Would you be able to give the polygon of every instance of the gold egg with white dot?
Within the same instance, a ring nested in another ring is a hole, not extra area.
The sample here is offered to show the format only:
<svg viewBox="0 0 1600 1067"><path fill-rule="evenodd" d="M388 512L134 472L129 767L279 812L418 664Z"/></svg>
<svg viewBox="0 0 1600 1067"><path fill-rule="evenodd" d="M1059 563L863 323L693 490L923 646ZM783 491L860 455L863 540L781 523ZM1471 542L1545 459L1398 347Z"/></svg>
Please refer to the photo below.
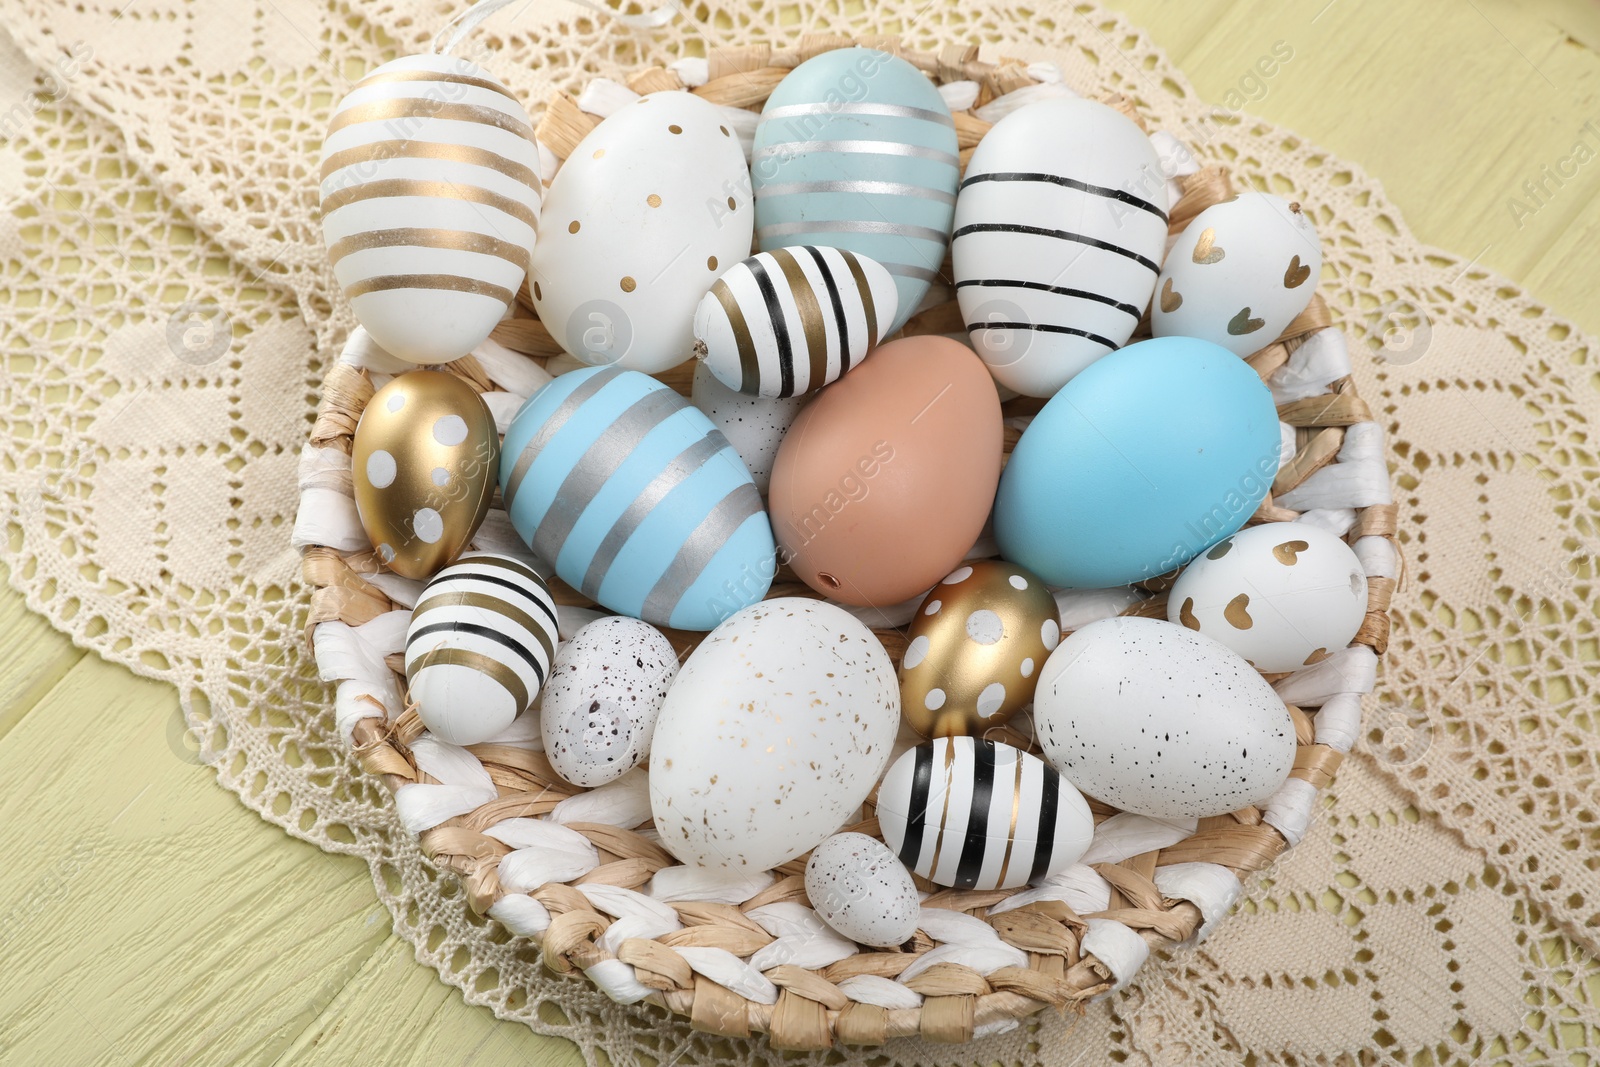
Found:
<svg viewBox="0 0 1600 1067"><path fill-rule="evenodd" d="M927 737L976 735L1003 724L1032 701L1039 667L1060 641L1059 613L1054 599L1039 577L1002 559L967 563L952 572L928 593L912 621L899 672L903 718L917 731Z"/></svg>

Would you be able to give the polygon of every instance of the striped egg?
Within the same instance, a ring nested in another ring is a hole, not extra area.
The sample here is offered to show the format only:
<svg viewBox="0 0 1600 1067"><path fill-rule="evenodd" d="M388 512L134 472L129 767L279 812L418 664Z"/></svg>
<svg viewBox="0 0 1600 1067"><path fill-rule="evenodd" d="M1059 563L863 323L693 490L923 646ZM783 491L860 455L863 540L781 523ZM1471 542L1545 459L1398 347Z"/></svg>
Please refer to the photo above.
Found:
<svg viewBox="0 0 1600 1067"><path fill-rule="evenodd" d="M1093 361L1127 342L1152 296L1167 237L1167 192L1159 158L1149 138L1129 119L1109 106L1079 98L1032 102L1001 119L980 141L966 170L956 208L951 257L960 309L974 345L999 383L1021 394L1047 398Z"/></svg>
<svg viewBox="0 0 1600 1067"><path fill-rule="evenodd" d="M613 611L674 629L705 630L765 595L777 564L770 524L751 476L726 438L686 399L646 374L607 366L562 374L534 395L517 414L504 438L499 476L505 505L516 532L572 587Z"/></svg>
<svg viewBox="0 0 1600 1067"><path fill-rule="evenodd" d="M504 730L528 707L548 676L558 638L555 604L542 578L530 566L510 556L473 552L438 573L427 584L414 609L406 634L405 669L410 695L426 728L444 741L462 746L483 742Z"/></svg>
<svg viewBox="0 0 1600 1067"><path fill-rule="evenodd" d="M898 293L893 276L874 259L846 250L815 246L797 246L760 253L735 265L721 275L701 301L695 315L696 354L723 384L747 395L774 398L796 397L832 382L861 361L897 315Z"/></svg>
<svg viewBox="0 0 1600 1067"><path fill-rule="evenodd" d="M1040 880L1080 859L1094 836L1092 816L1086 801L1073 785L1037 757L1005 744L963 736L937 738L900 755L881 783L876 811L884 839L910 869L939 885L967 889L1014 888Z"/></svg>
<svg viewBox="0 0 1600 1067"><path fill-rule="evenodd" d="M430 364L457 359L483 341L511 305L527 271L540 209L539 162L528 112L507 88L483 68L457 57L427 54L400 58L369 73L335 108L324 144L321 177L323 232L337 279L356 316L382 348L411 363Z"/></svg>
<svg viewBox="0 0 1600 1067"><path fill-rule="evenodd" d="M778 84L765 105L755 134L752 167L757 242L761 251L807 244L825 244L874 258L894 277L899 293L897 310L880 335L892 334L917 311L945 256L955 204L959 167L957 140L950 111L931 81L907 61L880 50L857 47L829 51L800 64Z"/></svg>

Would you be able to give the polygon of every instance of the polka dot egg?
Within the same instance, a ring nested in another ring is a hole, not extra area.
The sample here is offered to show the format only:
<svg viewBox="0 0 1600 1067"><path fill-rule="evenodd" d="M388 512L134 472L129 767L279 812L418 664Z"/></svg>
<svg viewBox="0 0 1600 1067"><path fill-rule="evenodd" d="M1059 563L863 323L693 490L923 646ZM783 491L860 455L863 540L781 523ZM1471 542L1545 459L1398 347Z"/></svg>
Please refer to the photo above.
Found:
<svg viewBox="0 0 1600 1067"><path fill-rule="evenodd" d="M355 505L361 522L381 562L390 570L406 578L425 579L457 557L466 547L489 509L500 450L492 415L477 393L459 377L439 371L413 371L397 377L377 392L367 404L353 437L352 472Z"/></svg>
<svg viewBox="0 0 1600 1067"><path fill-rule="evenodd" d="M587 624L557 652L541 704L541 726L546 752L556 773L569 783L592 788L615 780L640 763L649 750L658 714L679 664L675 650L665 635L645 622L624 616L610 616Z"/></svg>
<svg viewBox="0 0 1600 1067"><path fill-rule="evenodd" d="M1001 560L986 560L963 565L945 577L927 596L909 627L909 643L898 671L904 720L926 737L980 735L989 727L1001 725L1032 700L1040 668L1061 639L1056 602L1042 581L1029 571Z"/></svg>
<svg viewBox="0 0 1600 1067"><path fill-rule="evenodd" d="M806 863L805 882L807 896L820 917L837 932L861 944L878 947L900 946L914 936L920 915L920 898L909 871L885 844L862 833L848 832L832 836L817 846Z"/></svg>
<svg viewBox="0 0 1600 1067"><path fill-rule="evenodd" d="M693 345L692 326L696 307L723 271L749 256L753 231L750 179L740 142L715 105L686 92L662 92L643 96L607 117L581 141L554 178L542 211L540 237L530 260L530 290L540 319L567 352L588 363L656 373L690 359Z"/></svg>

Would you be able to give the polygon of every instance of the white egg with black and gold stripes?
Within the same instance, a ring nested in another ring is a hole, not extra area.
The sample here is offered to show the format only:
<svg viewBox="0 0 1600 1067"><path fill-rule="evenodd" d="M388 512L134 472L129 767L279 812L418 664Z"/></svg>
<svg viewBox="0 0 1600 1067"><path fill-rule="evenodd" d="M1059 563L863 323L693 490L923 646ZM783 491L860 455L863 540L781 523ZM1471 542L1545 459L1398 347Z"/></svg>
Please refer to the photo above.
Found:
<svg viewBox="0 0 1600 1067"><path fill-rule="evenodd" d="M896 318L898 295L894 277L874 259L848 250L818 246L797 246L760 253L732 266L719 277L698 306L694 320L695 352L721 383L746 395L776 398L799 396L829 384L860 363Z"/></svg>
<svg viewBox="0 0 1600 1067"><path fill-rule="evenodd" d="M548 677L558 640L555 603L542 577L526 563L508 555L482 552L467 554L432 577L417 602L405 638L405 670L410 696L424 725L440 739L459 746L480 743L503 731L530 706Z"/></svg>
<svg viewBox="0 0 1600 1067"><path fill-rule="evenodd" d="M320 185L323 234L336 277L357 318L384 350L410 363L433 364L457 359L482 342L511 306L525 278L535 240L541 200L538 152L528 111L492 73L469 61L448 55L424 54L400 58L371 71L336 105L324 143Z"/></svg>

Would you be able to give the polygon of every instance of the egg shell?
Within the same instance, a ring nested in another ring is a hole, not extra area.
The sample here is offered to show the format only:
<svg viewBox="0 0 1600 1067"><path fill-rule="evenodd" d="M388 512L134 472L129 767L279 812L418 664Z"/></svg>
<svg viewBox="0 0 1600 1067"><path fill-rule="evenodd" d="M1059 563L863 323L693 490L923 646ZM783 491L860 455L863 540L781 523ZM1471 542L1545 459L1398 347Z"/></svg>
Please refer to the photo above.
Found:
<svg viewBox="0 0 1600 1067"><path fill-rule="evenodd" d="M789 426L805 402L805 397L773 398L745 395L721 383L702 362L696 366L693 378L691 400L726 437L747 467L758 490L765 494L769 488L772 468L778 448Z"/></svg>
<svg viewBox="0 0 1600 1067"><path fill-rule="evenodd" d="M1249 365L1209 342L1186 338L1159 338L1136 343L1094 362L1044 405L1015 446L1000 482L994 510L994 532L1002 554L1058 587L1101 588L1127 584L1169 572L1244 525L1264 498L1278 469L1280 428L1271 394Z"/></svg>
<svg viewBox="0 0 1600 1067"><path fill-rule="evenodd" d="M770 869L810 850L852 818L887 764L898 725L898 699L891 660L871 631L838 606L803 598L777 598L744 609L711 632L683 664L662 706L650 760L651 805L662 844L683 862L701 866Z"/></svg>
<svg viewBox="0 0 1600 1067"><path fill-rule="evenodd" d="M337 279L357 318L383 349L408 362L430 365L459 358L484 340L513 304L534 248L541 203L538 154L529 115L520 101L489 72L463 58L425 53L401 58L372 70L336 106L323 147L320 186L323 234Z"/></svg>
<svg viewBox="0 0 1600 1067"><path fill-rule="evenodd" d="M982 137L963 176L954 222L952 264L960 308L974 345L1000 383L1021 394L1047 398L1089 364L1126 343L1150 301L1168 235L1168 196L1159 157L1149 138L1130 119L1104 104L1081 98L1039 100L1009 113Z"/></svg>
<svg viewBox="0 0 1600 1067"><path fill-rule="evenodd" d="M554 179L545 200L540 240L531 260L530 289L539 318L566 352L586 362L654 373L679 364L693 354L692 324L696 306L722 271L750 254L754 215L743 149L716 106L687 92L673 91L645 94L601 121L575 148Z"/></svg>
<svg viewBox="0 0 1600 1067"><path fill-rule="evenodd" d="M755 133L752 166L757 240L762 251L804 244L820 244L850 250L882 263L894 277L899 291L897 312L881 335L893 333L916 312L944 261L954 210L959 172L958 142L949 108L930 79L907 61L883 51L859 47L831 50L806 61L785 76L768 97Z"/></svg>
<svg viewBox="0 0 1600 1067"><path fill-rule="evenodd" d="M881 841L863 834L852 832L834 835L815 847L805 867L806 894L817 913L833 930L858 943L876 947L900 946L914 936L920 916L920 898L909 871Z"/></svg>
<svg viewBox="0 0 1600 1067"><path fill-rule="evenodd" d="M1290 672L1320 661L1350 644L1365 618L1368 602L1366 575L1354 551L1341 539L1322 528L1303 523L1290 522L1255 525L1221 541L1190 563L1169 590L1168 619L1223 643L1261 671L1269 673Z"/></svg>
<svg viewBox="0 0 1600 1067"><path fill-rule="evenodd" d="M1021 568L1001 560L984 560L958 567L931 590L912 619L899 674L904 719L923 736L982 735L985 729L1003 724L1031 701L1041 667L1060 639L1059 614L1055 600L1041 579Z"/></svg>
<svg viewBox="0 0 1600 1067"><path fill-rule="evenodd" d="M1006 744L963 736L936 738L900 755L885 777L878 794L877 814L885 841L907 867L937 884L962 889L1014 888L1043 879L1080 859L1093 838L1093 818L1086 801L1072 784L1038 758Z"/></svg>
<svg viewBox="0 0 1600 1067"><path fill-rule="evenodd" d="M610 616L589 623L558 649L543 691L540 716L545 751L555 772L568 782L591 789L615 780L640 763L648 752L662 701L679 665L676 653L667 636L644 622L623 616Z"/></svg>
<svg viewBox="0 0 1600 1067"><path fill-rule="evenodd" d="M541 576L513 556L473 552L442 571L428 582L414 609L406 634L405 665L410 700L417 704L418 715L431 732L449 744L468 745L485 741L509 727L516 717L525 712L547 678L558 637L555 604Z"/></svg>
<svg viewBox="0 0 1600 1067"><path fill-rule="evenodd" d="M1165 620L1118 616L1092 623L1068 635L1044 666L1033 706L1036 735L1047 759L1083 792L1124 811L1160 818L1196 818L1222 815L1265 802L1282 786L1295 762L1295 728L1286 707L1271 687L1246 661L1218 642Z"/></svg>
<svg viewBox="0 0 1600 1067"><path fill-rule="evenodd" d="M352 441L352 484L358 516L381 561L393 572L411 579L425 579L465 549L490 508L499 456L499 442L492 414L476 392L459 377L436 371L413 371L397 377L372 395L357 425Z"/></svg>
<svg viewBox="0 0 1600 1067"><path fill-rule="evenodd" d="M959 564L982 530L992 501L1001 463L1002 425L998 395L980 360L964 344L937 336L915 336L878 347L861 366L817 395L796 417L777 453L769 496L774 531L796 576L829 598L855 605L894 605L922 593Z"/></svg>
<svg viewBox="0 0 1600 1067"><path fill-rule="evenodd" d="M719 277L697 308L694 325L697 353L724 384L745 394L767 397L790 397L816 390L857 366L894 318L899 299L893 278L880 263L850 251L814 246L797 246L760 253L733 266Z"/></svg>
<svg viewBox="0 0 1600 1067"><path fill-rule="evenodd" d="M1311 220L1298 206L1274 195L1247 191L1208 208L1194 218L1176 240L1163 265L1151 322L1154 336L1191 336L1211 341L1245 357L1271 344L1309 304L1322 268L1321 242Z"/></svg>
<svg viewBox="0 0 1600 1067"><path fill-rule="evenodd" d="M759 494L737 453L706 416L673 390L642 373L614 368L585 368L559 376L534 395L517 413L504 439L500 473L503 500L515 531L566 583L611 610L661 626L704 631L765 594L777 565L770 525Z"/></svg>

